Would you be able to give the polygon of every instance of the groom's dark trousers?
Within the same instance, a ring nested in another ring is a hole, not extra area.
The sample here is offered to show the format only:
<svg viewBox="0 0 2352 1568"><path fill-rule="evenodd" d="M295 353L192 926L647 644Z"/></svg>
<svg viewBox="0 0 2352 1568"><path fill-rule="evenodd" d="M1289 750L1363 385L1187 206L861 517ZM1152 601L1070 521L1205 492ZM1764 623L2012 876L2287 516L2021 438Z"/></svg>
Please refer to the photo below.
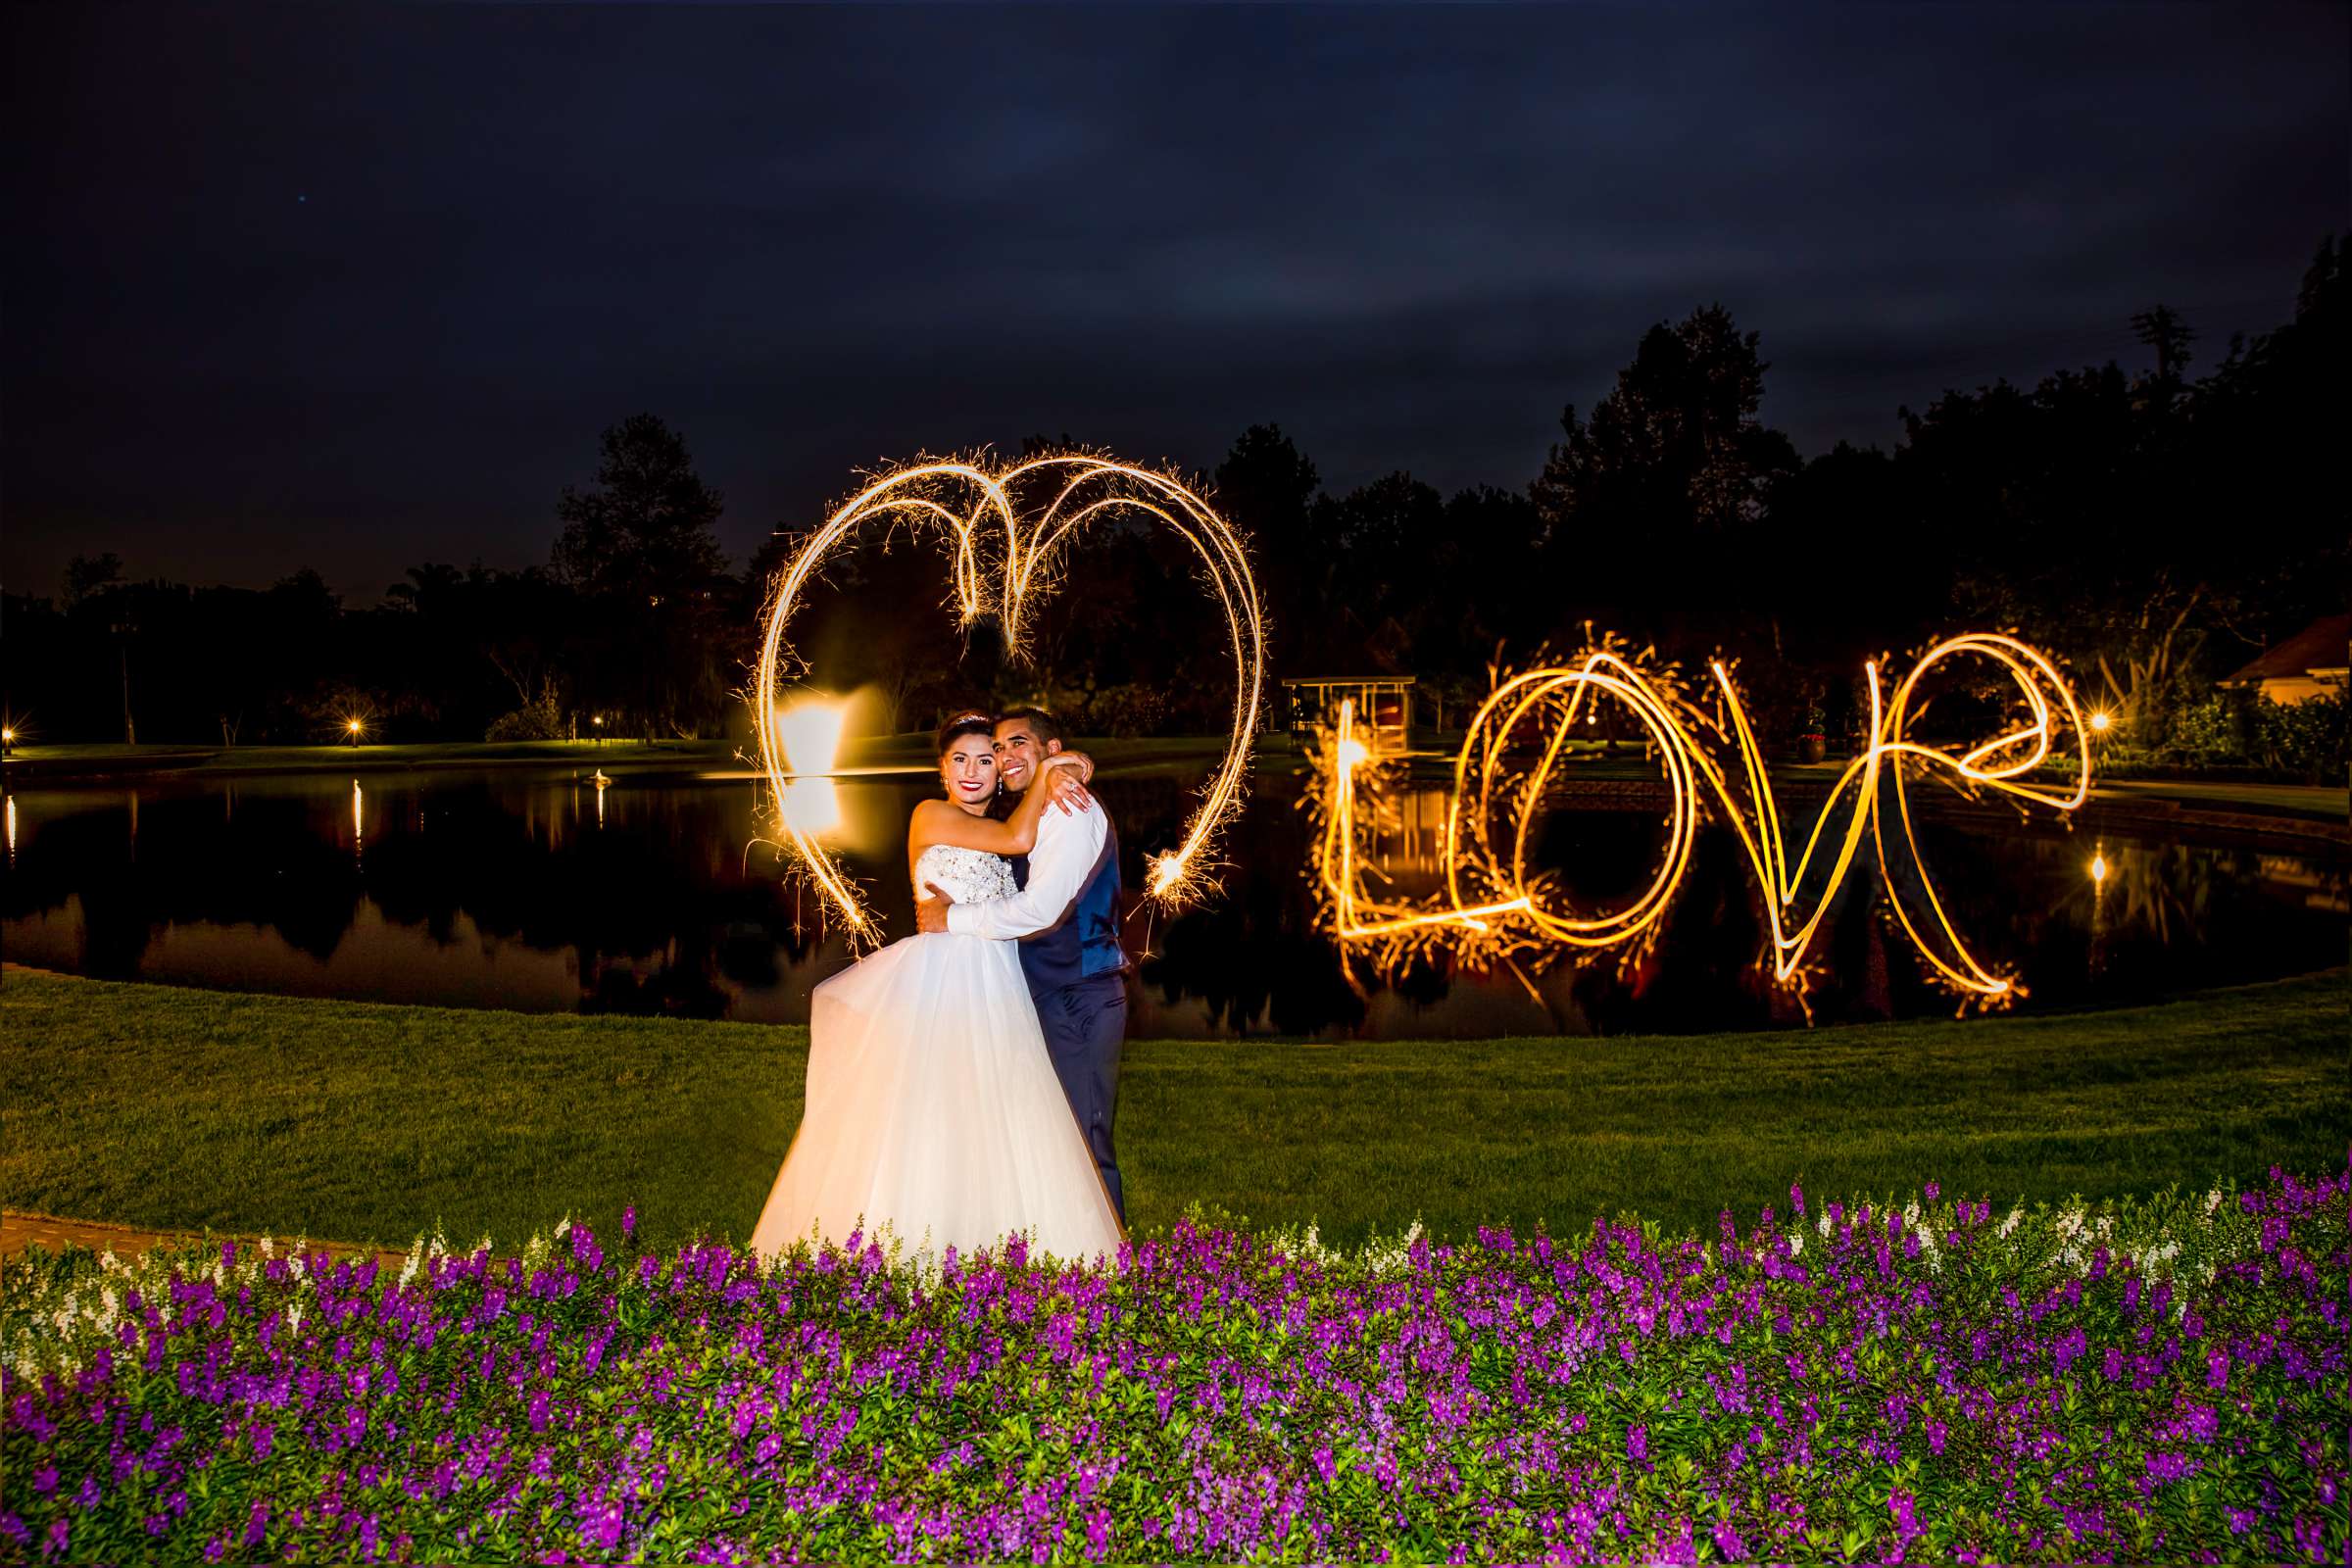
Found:
<svg viewBox="0 0 2352 1568"><path fill-rule="evenodd" d="M1110 1200L1124 1224L1123 1190L1112 1142L1117 1078L1127 1019L1126 958L1116 931L1120 888L1116 828L1108 828L1101 854L1068 915L1056 925L1020 941L1019 956L1052 1062L1090 1149ZM1027 887L1027 857L1013 857L1015 883Z"/></svg>

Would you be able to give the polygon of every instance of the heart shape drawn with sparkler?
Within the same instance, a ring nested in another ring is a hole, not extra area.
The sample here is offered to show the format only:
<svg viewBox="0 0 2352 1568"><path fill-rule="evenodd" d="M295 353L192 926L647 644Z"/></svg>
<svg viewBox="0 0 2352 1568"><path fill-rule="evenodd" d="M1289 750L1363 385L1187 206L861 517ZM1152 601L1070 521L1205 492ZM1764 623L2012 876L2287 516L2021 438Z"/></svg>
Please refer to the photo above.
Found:
<svg viewBox="0 0 2352 1568"><path fill-rule="evenodd" d="M1264 644L1261 606L1240 534L1191 489L1168 475L1086 454L1035 458L993 472L971 463L918 460L874 481L805 540L779 573L763 612L763 636L749 697L763 770L778 806L785 799L789 770L775 704L780 682L798 668L785 633L813 574L833 548L865 524L902 525L940 537L953 559L954 603L963 625L995 612L1007 658L1019 658L1025 614L1052 590L1054 563L1091 523L1122 516L1152 517L1177 531L1197 552L1226 621L1235 676L1233 739L1175 849L1151 858L1147 896L1171 907L1199 893L1207 880L1200 865L1208 845L1237 808L1250 760L1263 685ZM854 946L878 941L878 929L862 896L817 841L778 809L783 844L842 919ZM1015 497L1035 494L1052 498L1024 514Z"/></svg>

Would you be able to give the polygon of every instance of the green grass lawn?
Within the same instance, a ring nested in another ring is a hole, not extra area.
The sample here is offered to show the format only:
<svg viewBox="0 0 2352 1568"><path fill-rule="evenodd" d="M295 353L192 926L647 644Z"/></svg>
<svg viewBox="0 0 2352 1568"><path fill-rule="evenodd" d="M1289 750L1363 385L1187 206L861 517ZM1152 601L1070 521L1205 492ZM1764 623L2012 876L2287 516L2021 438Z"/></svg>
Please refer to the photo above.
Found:
<svg viewBox="0 0 2352 1568"><path fill-rule="evenodd" d="M1911 1023L1768 1035L1340 1044L1133 1042L1123 1070L1118 1134L1135 1228L1166 1226L1196 1200L1267 1225L1316 1220L1334 1243L1421 1220L1443 1236L1502 1220L1579 1227L1596 1211L1629 1207L1668 1225L1706 1225L1726 1203L1749 1215L1799 1177L1816 1194L1897 1191L1936 1178L1948 1193L2033 1200L2253 1180L2275 1163L2305 1173L2341 1168L2352 1127L2346 1085L2345 977L2341 972L2103 1013ZM519 1238L566 1211L608 1217L634 1200L651 1239L674 1242L702 1226L747 1235L800 1116L805 1031L749 1025L348 1004L11 973L0 988L1 1194L10 1207L151 1227L199 1226L402 1246L439 1218L455 1242Z"/></svg>

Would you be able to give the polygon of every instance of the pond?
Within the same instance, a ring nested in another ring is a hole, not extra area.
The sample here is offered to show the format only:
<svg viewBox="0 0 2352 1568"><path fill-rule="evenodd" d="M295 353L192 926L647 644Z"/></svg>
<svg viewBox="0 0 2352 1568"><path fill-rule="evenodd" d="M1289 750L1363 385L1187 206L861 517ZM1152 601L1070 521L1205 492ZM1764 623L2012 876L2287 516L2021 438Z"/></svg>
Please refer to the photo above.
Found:
<svg viewBox="0 0 2352 1568"><path fill-rule="evenodd" d="M746 775L619 770L606 786L568 767L149 779L130 785L29 788L8 798L4 951L12 961L101 977L392 1002L805 1022L809 989L848 958L757 835L755 783ZM1750 877L1728 832L1706 830L1656 949L1636 964L1563 960L1533 974L1423 971L1355 991L1312 920L1304 880L1308 828L1294 780L1261 779L1230 837L1221 898L1172 918L1139 908L1125 927L1139 966L1131 1032L1141 1039L1259 1033L1421 1038L1761 1028L1801 1023L1804 1015L1756 972L1763 940ZM2031 1009L2111 1004L2341 964L2349 885L2341 855L2144 839L2093 809L2074 825L1946 813L1922 832L1939 889L1981 957L2023 978ZM1810 1000L1819 1022L1951 1012L1880 909L1884 895L1867 860L1848 881L1818 950L1828 965ZM1581 898L1617 899L1645 879L1659 839L1658 811L1603 801L1546 816L1542 851ZM866 882L890 933L912 929L901 836L910 806L931 784L921 774L839 780L837 853ZM1101 792L1120 828L1129 889L1140 884L1144 852L1172 844L1193 795L1185 780L1105 776ZM1400 877L1425 861L1441 797L1414 795L1384 854Z"/></svg>

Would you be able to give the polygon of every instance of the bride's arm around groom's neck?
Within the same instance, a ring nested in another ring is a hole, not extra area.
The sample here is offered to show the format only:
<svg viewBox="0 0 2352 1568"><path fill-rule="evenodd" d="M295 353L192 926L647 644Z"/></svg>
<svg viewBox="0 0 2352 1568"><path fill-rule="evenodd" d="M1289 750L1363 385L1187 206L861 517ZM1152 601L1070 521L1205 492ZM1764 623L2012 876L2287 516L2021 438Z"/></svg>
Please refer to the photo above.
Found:
<svg viewBox="0 0 2352 1568"><path fill-rule="evenodd" d="M953 905L946 912L949 931L995 940L1014 940L1053 927L1067 915L1100 858L1107 839L1108 821L1099 801L1092 801L1081 810L1067 814L1049 809L1039 823L1035 847L1030 854L1027 885L1015 894L980 903Z"/></svg>

